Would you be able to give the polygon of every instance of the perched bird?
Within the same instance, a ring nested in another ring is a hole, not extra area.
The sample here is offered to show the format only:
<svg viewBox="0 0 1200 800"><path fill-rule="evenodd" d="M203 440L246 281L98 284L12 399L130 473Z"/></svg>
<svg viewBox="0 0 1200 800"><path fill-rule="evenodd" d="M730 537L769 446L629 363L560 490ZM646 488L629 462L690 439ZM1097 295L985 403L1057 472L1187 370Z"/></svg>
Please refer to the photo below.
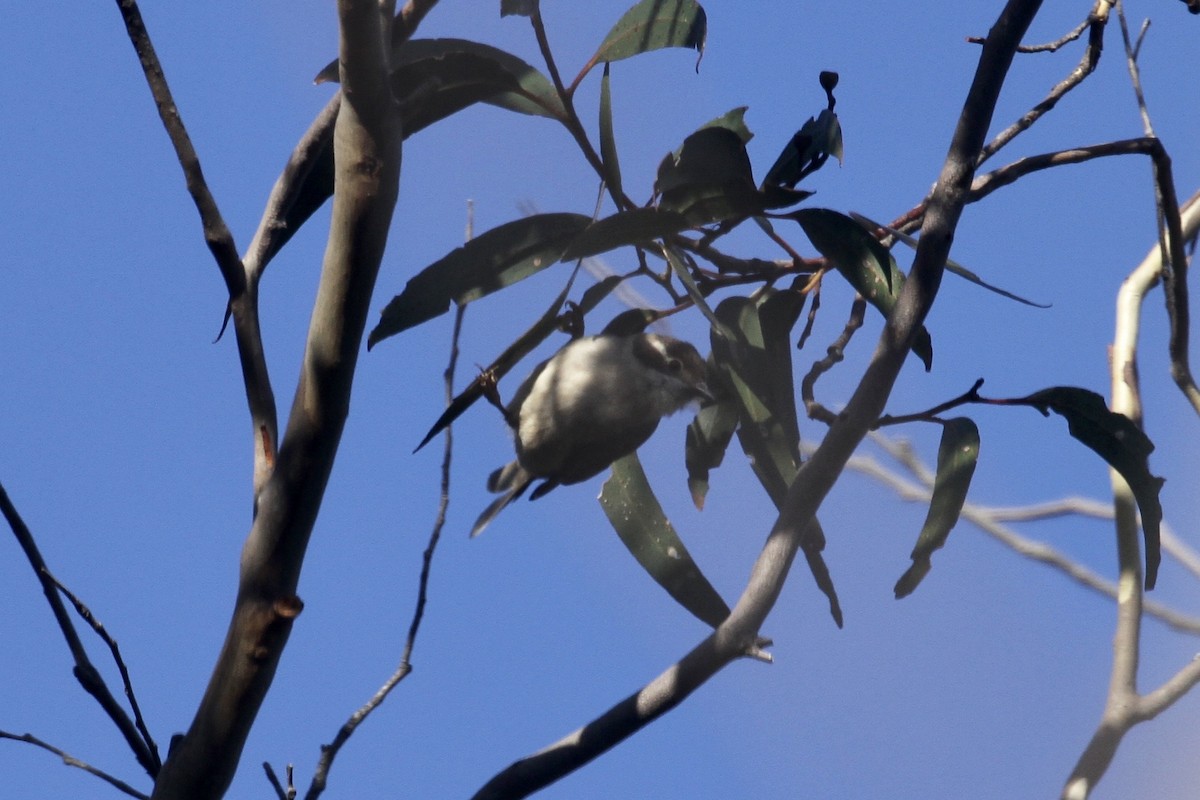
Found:
<svg viewBox="0 0 1200 800"><path fill-rule="evenodd" d="M690 402L710 397L705 381L705 361L690 343L650 332L631 335L602 334L574 340L536 368L520 387L504 413L515 435L516 460L490 474L487 489L501 495L480 515L470 534L475 537L508 504L522 495L535 480L543 479L530 498L536 499L559 485L574 484L597 475L616 460L636 450L652 435L662 417L676 412Z"/></svg>

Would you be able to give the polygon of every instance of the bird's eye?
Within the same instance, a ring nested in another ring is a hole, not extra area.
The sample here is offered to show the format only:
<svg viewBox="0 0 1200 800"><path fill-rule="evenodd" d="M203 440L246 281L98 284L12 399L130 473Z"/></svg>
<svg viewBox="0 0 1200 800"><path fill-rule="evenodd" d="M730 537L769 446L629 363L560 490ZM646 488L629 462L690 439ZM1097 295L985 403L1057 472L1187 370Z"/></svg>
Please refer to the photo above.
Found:
<svg viewBox="0 0 1200 800"><path fill-rule="evenodd" d="M683 366L681 361L677 359L669 359L667 362L668 371L673 374L677 375L681 373Z"/></svg>

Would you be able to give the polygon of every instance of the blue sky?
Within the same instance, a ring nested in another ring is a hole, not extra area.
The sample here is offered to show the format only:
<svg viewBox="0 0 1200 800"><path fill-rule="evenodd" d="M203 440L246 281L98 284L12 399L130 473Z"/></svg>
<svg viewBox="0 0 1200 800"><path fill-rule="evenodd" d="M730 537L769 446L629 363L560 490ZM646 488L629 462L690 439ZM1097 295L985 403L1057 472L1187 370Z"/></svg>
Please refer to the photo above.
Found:
<svg viewBox="0 0 1200 800"><path fill-rule="evenodd" d="M91 2L62 15L11 3L0 39L12 70L0 90L4 190L0 194L0 478L37 537L49 564L117 636L159 747L188 725L225 631L250 510L250 431L232 338L216 343L225 292L115 7ZM848 473L822 508L828 559L847 617L839 632L805 572L797 569L763 632L775 639L776 664L736 663L649 730L544 793L550 798L802 796L830 798L1054 797L1100 715L1108 676L1112 605L960 524L916 595L897 603L891 595L925 513L867 479ZM508 763L559 738L654 677L705 635L702 625L668 599L623 550L594 501L601 479L512 507L477 541L465 534L487 499L483 478L512 452L500 416L480 407L457 425L452 503L413 673L341 753L327 797L467 796ZM936 176L979 50L963 38L986 33L998 3L942 4L899 16L895 5L710 1L708 49L696 74L694 53L663 51L613 65L614 112L627 192L648 197L657 162L702 122L747 104L751 159L760 178L794 130L824 104L816 73L835 69L846 159L809 179L814 204L889 220L919 202ZM440 411L450 315L381 344L360 360L351 414L299 589L305 604L229 797L268 796L259 763L294 764L303 787L324 743L395 667L409 623L422 550L436 511L441 446L410 452ZM960 394L981 376L991 396L1016 396L1059 383L1105 391L1115 289L1155 239L1149 164L1133 157L1039 174L966 210L952 256L988 280L1053 307L1022 307L948 276L928 324L936 351L932 375L909 363L888 408L903 414ZM213 191L241 249L247 246L270 188L296 140L333 90L309 81L337 49L332 3L145 4L143 11ZM551 123L481 106L427 129L406 143L399 204L371 318L414 272L462 243L466 200L474 200L477 232L519 216L518 204L590 214L596 183L568 136ZM0 729L33 733L147 790L148 784L98 708L73 682L69 657L31 573L11 539L0 547ZM642 452L654 485L694 556L727 599L735 600L774 516L739 453L730 451L702 514L689 507L681 460L686 414L668 420ZM1025 409L979 409L983 452L970 499L984 505L1027 504L1076 494L1104 498L1107 470L1054 420ZM1131 19L1154 16L1141 59L1147 99L1184 197L1200 186L1195 87L1178 66L1195 55L1197 21L1178 2L1131 3ZM1158 293L1149 299L1141 366L1154 473L1166 476L1165 516L1186 539L1197 516L1195 421L1166 376L1165 327ZM1128 737L1096 797L1194 798L1199 782L1194 695ZM1098 73L991 165L1025 155L1141 134L1114 22ZM327 210L316 215L269 269L263 285L263 325L277 398L289 403L323 250ZM470 308L463 333L460 384L519 333L561 287L564 273L552 271ZM8 798L115 796L104 785L31 746L0 742ZM480 39L540 64L529 25L487 3L443 3L420 34ZM546 4L545 14L563 73L573 75L626 6ZM1040 99L1079 59L1078 43L1057 54L1019 56L997 113L997 130ZM1116 568L1110 527L1099 521L1061 519L1023 528L1110 577ZM1152 688L1193 657L1196 642L1148 623L1141 685ZM818 391L831 407L847 399L881 324L874 315ZM802 373L840 330L851 298L847 288L827 280L821 317L795 368ZM1155 598L1185 610L1200 607L1197 582L1168 559ZM1042 12L1029 39L1053 40L1085 17L1090 3L1056 4ZM598 74L578 94L581 117L594 130ZM931 462L938 432L912 426L902 431ZM702 319L673 318L673 332L706 346ZM737 240L746 253L776 257L765 241L748 233ZM632 254L615 253L607 261L627 269Z"/></svg>

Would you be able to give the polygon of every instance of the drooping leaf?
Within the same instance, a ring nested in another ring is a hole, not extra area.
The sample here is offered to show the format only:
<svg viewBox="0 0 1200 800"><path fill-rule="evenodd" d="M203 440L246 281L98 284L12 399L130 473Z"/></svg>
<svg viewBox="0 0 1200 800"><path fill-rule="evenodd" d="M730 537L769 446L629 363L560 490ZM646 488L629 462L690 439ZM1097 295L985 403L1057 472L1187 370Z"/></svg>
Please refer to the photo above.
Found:
<svg viewBox="0 0 1200 800"><path fill-rule="evenodd" d="M574 280L574 273L568 283L539 319L448 404L446 409L414 450L418 451L482 397L486 380L498 381L556 330L559 313L568 296ZM579 312L584 315L591 310L620 284L622 277L613 275L588 288L583 294L578 304Z"/></svg>
<svg viewBox="0 0 1200 800"><path fill-rule="evenodd" d="M519 281L557 262L570 243L592 221L586 215L568 213L536 214L510 222L488 231L429 266L409 280L403 292L394 298L383 310L380 321L368 336L368 350L380 341L446 312L452 302L465 304Z"/></svg>
<svg viewBox="0 0 1200 800"><path fill-rule="evenodd" d="M625 545L651 577L688 611L712 627L718 627L729 614L729 607L699 569L663 511L648 482L636 454L630 454L613 463L611 477L604 483L600 497L600 503L613 527Z"/></svg>
<svg viewBox="0 0 1200 800"><path fill-rule="evenodd" d="M689 222L681 213L655 208L640 208L619 212L589 225L570 245L562 257L565 262L606 252L624 246L647 245L657 239L670 236L688 228Z"/></svg>
<svg viewBox="0 0 1200 800"><path fill-rule="evenodd" d="M895 597L899 599L911 594L930 569L932 553L944 545L950 532L958 521L978 459L980 444L979 431L974 422L967 418L955 418L945 422L939 447L936 475L929 510L911 556L913 564L900 578L894 588Z"/></svg>
<svg viewBox="0 0 1200 800"><path fill-rule="evenodd" d="M620 193L622 184L620 168L613 127L610 78L610 65L605 63L601 84L599 111L599 123L600 153L606 182L614 192Z"/></svg>
<svg viewBox="0 0 1200 800"><path fill-rule="evenodd" d="M1050 304L1037 303L985 282L976 274L951 259L946 260L946 270L979 286L995 293L1023 304L1039 308L1051 308ZM918 243L916 239L902 232L888 226L876 222L858 213L851 212L850 216L864 226L885 230L897 239L914 250L917 248Z"/></svg>
<svg viewBox="0 0 1200 800"><path fill-rule="evenodd" d="M729 297L718 305L715 313L726 335L719 335L715 326L711 335L713 369L709 381L720 402L734 401L739 411L738 438L756 476L777 508L781 507L800 467L799 434L791 358L790 333L802 311L805 294L790 290L766 290L755 298ZM807 532L802 546L814 580L828 599L831 614L839 628L844 623L838 597L822 555L826 540L819 522L815 519Z"/></svg>
<svg viewBox="0 0 1200 800"><path fill-rule="evenodd" d="M1110 410L1101 395L1078 387L1060 386L1048 388L1012 402L1034 406L1046 417L1052 411L1066 418L1070 434L1099 455L1124 478L1133 492L1140 511L1146 552L1145 589L1150 590L1154 588L1161 559L1160 530L1162 511L1159 495L1164 480L1151 474L1147 460L1155 445L1134 422L1122 414Z"/></svg>
<svg viewBox="0 0 1200 800"><path fill-rule="evenodd" d="M590 63L617 61L653 50L671 47L694 49L702 55L705 44L707 30L706 15L701 5L693 0L641 0L626 12L606 36Z"/></svg>
<svg viewBox="0 0 1200 800"><path fill-rule="evenodd" d="M709 486L709 472L720 465L737 426L739 416L736 401L725 399L701 408L687 430L685 449L685 462L688 474L688 485L696 509L703 509Z"/></svg>
<svg viewBox="0 0 1200 800"><path fill-rule="evenodd" d="M815 248L833 264L854 289L886 317L890 316L906 278L886 248L850 217L828 209L812 208L797 210L783 216L799 223ZM933 353L931 339L927 330L922 325L911 350L924 364L926 371L931 370Z"/></svg>
<svg viewBox="0 0 1200 800"><path fill-rule="evenodd" d="M794 323L804 302L804 295L794 292L773 290L765 293L756 301L746 297L728 297L717 306L716 316L731 334L727 341L715 335L711 339L713 358L727 385L734 392L740 411L739 439L751 461L752 468L774 503L780 507L800 465L799 433L792 376L791 354L786 331L782 335L782 348L768 336L763 315L769 301L790 300L788 314ZM778 328L786 327L781 319Z"/></svg>

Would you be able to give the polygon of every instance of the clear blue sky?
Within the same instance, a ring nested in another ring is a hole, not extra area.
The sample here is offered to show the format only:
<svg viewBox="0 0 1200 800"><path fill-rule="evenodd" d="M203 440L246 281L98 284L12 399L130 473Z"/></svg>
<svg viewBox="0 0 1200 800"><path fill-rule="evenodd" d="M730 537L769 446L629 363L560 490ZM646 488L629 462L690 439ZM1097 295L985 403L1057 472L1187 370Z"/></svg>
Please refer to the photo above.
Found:
<svg viewBox="0 0 1200 800"><path fill-rule="evenodd" d="M66 14L9 2L0 41L10 72L0 89L3 189L0 193L0 478L37 537L50 565L118 637L159 747L188 726L226 628L250 506L250 433L232 337L214 344L225 292L113 3L75 3ZM839 632L801 567L766 625L777 663L733 665L667 718L543 794L547 798L804 796L817 798L1054 797L1101 713L1112 640L1112 605L961 524L917 593L901 603L891 597L925 512L868 480L848 474L820 513L847 626ZM510 509L476 542L465 535L486 500L483 477L511 454L500 416L482 407L457 426L453 497L413 674L343 750L327 797L465 797L511 761L552 742L650 680L705 634L626 554L594 501L600 479ZM888 220L916 204L934 181L979 50L963 38L986 33L999 2L922 5L709 1L709 47L696 75L694 54L672 50L613 65L615 116L627 191L648 197L656 163L698 125L738 105L749 105L750 155L760 177L793 131L824 104L816 72L837 70L846 162L816 174L812 203ZM411 614L421 554L436 511L440 446L410 452L440 411L450 315L382 344L361 359L349 423L300 584L305 605L229 797L269 797L259 763L295 763L301 787L338 726L395 669ZM1014 396L1059 383L1105 391L1115 288L1155 239L1149 164L1133 157L1041 174L966 210L952 257L994 282L1053 308L1022 307L949 277L929 322L936 354L932 376L909 363L890 405L896 413L926 408L987 377L987 393ZM272 3L145 4L143 11L213 191L242 249L291 147L333 90L309 82L337 49L333 3ZM482 106L424 131L406 143L400 202L371 317L419 269L462 242L466 199L475 200L477 232L517 217L519 203L590 214L596 183L565 133L550 123ZM101 712L73 681L69 655L16 543L0 535L0 729L33 733L147 790L146 780ZM663 425L642 454L663 502L701 566L729 600L735 599L774 515L735 448L718 474L705 512L691 510L682 478L683 414ZM1025 409L978 410L984 445L971 499L991 506L1106 494L1107 469L1066 434L1066 424ZM1131 17L1154 16L1141 61L1149 104L1185 197L1200 184L1196 85L1183 65L1195 61L1198 21L1177 2L1132 2ZM1186 538L1197 515L1195 422L1165 375L1165 327L1155 294L1142 365L1154 472L1166 476L1165 515ZM1197 695L1130 735L1096 798L1194 798L1200 783ZM1099 72L1000 159L1139 135L1141 130L1114 23ZM289 403L322 254L327 212L320 213L282 253L263 282L263 324L277 398ZM561 270L470 308L462 343L460 382L502 350L560 288ZM96 780L27 745L0 742L5 798L117 796ZM481 39L540 64L529 25L487 3L443 3L420 34ZM545 4L552 42L568 77L588 58L625 4ZM1056 54L1019 57L997 115L998 129L1040 99L1079 59L1080 44ZM1025 529L1111 577L1115 559L1108 525L1064 518ZM1154 686L1193 656L1197 642L1147 624L1142 687ZM829 280L822 315L796 370L804 372L841 328L851 293ZM843 403L881 325L876 315L852 344L847 364L819 384L828 405ZM1197 583L1168 559L1155 598L1194 611L1200 604ZM1030 39L1055 39L1086 16L1090 2L1048 4ZM594 126L598 74L579 93L584 122ZM675 333L707 344L699 316L671 322ZM937 431L903 430L933 460ZM760 238L744 237L746 252L776 257Z"/></svg>

